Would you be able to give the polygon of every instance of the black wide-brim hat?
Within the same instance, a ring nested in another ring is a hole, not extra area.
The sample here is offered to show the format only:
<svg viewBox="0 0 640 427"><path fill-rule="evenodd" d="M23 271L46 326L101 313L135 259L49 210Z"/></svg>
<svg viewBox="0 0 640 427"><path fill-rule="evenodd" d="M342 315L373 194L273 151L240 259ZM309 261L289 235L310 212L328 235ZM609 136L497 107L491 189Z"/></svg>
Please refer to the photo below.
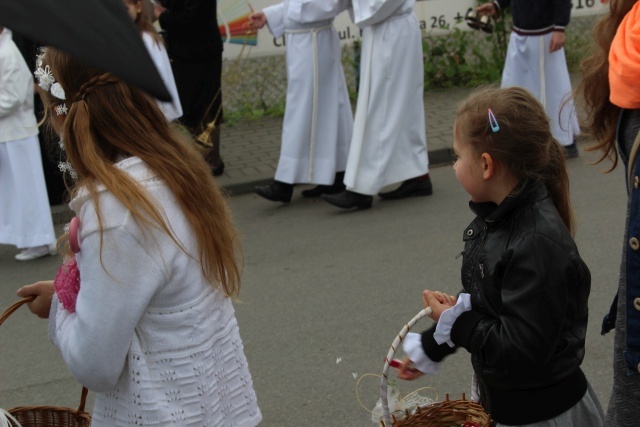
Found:
<svg viewBox="0 0 640 427"><path fill-rule="evenodd" d="M139 87L160 100L171 102L171 98L143 42L139 31L125 9L122 0L0 0L0 24L5 27L44 46L53 46L85 61L96 68L112 73L128 83Z"/></svg>

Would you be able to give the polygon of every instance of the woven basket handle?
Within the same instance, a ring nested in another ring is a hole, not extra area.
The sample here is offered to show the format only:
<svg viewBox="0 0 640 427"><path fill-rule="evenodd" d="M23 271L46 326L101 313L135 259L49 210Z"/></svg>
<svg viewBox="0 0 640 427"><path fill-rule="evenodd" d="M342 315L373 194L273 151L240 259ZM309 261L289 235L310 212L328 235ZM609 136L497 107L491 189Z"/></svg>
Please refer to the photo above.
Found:
<svg viewBox="0 0 640 427"><path fill-rule="evenodd" d="M33 301L37 297L32 295L17 301L8 308L5 311L0 317L0 325L2 325L7 318L12 314L19 308L26 303ZM88 389L83 386L82 388L80 404L78 410L80 412L85 412L86 400L88 393Z"/></svg>
<svg viewBox="0 0 640 427"><path fill-rule="evenodd" d="M24 304L32 301L37 297L34 295L23 298L13 304L8 308L5 311L0 318L0 325L2 325L7 318L19 308Z"/></svg>
<svg viewBox="0 0 640 427"><path fill-rule="evenodd" d="M388 427L392 427L392 422L388 404L388 372L390 365L390 361L393 359L398 347L409 331L419 320L430 315L432 311L431 307L427 307L414 316L401 330L393 342L385 359L382 375L380 389L380 394L383 411L384 421L384 425Z"/></svg>

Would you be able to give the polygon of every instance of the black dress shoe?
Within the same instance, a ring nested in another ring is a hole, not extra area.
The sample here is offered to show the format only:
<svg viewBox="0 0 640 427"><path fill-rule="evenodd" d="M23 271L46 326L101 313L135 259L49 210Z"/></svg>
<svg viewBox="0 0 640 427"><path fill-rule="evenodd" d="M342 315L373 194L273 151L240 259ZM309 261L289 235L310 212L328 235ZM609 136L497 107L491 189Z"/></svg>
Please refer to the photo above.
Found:
<svg viewBox="0 0 640 427"><path fill-rule="evenodd" d="M324 194L330 194L328 195L337 194L343 192L347 187L343 184L337 186L335 185L319 185L314 187L310 189L304 190L301 193L303 197L307 197L309 198L314 197L318 197Z"/></svg>
<svg viewBox="0 0 640 427"><path fill-rule="evenodd" d="M258 186L254 188L255 193L268 200L276 202L280 202L287 203L291 201L294 185L292 184L284 183L279 181L275 181L269 185L262 186Z"/></svg>
<svg viewBox="0 0 640 427"><path fill-rule="evenodd" d="M365 195L347 190L346 190L338 194L332 195L322 195L323 200L335 206L346 209L356 208L359 209L371 209L373 197L368 195Z"/></svg>
<svg viewBox="0 0 640 427"><path fill-rule="evenodd" d="M225 164L222 160L219 165L215 167L212 168L212 173L214 177L216 177L220 176L224 173L225 165Z"/></svg>
<svg viewBox="0 0 640 427"><path fill-rule="evenodd" d="M324 194L337 194L342 192L347 188L343 182L344 178L344 171L336 173L335 179L333 185L319 185L314 187L310 189L304 190L301 193L303 197L318 197Z"/></svg>
<svg viewBox="0 0 640 427"><path fill-rule="evenodd" d="M422 181L410 180L404 181L397 189L387 192L380 193L377 195L383 199L391 200L417 196L427 196L433 194L432 184L430 178Z"/></svg>

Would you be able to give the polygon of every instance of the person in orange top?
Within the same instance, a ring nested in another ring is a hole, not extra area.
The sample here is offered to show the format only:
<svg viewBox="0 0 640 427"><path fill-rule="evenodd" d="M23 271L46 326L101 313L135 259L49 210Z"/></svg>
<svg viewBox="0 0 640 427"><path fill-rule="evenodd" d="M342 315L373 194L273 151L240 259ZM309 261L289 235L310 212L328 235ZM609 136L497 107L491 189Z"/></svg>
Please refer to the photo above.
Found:
<svg viewBox="0 0 640 427"><path fill-rule="evenodd" d="M640 129L640 3L635 0L611 0L609 13L599 20L593 31L597 50L582 62L583 80L576 93L584 101L586 116L585 126L598 142L589 150L602 152L598 164L606 159L612 161L612 171L621 159L628 173L628 200L626 224L620 275L616 294L609 313L605 316L602 329L603 335L615 327L614 352L614 373L613 390L609 402L606 421L607 426L637 426L640 418L640 311L637 302L640 290L640 165L632 156L634 142Z"/></svg>

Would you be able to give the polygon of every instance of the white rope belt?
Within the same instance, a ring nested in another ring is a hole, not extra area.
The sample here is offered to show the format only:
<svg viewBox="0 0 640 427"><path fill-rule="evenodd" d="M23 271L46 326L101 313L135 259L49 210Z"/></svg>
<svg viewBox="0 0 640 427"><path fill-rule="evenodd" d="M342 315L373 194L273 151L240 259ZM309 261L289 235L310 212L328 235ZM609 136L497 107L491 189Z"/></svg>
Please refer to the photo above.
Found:
<svg viewBox="0 0 640 427"><path fill-rule="evenodd" d="M546 84L545 67L545 63L546 45L544 36L539 36L540 42L540 55L539 66L540 78L540 101L545 110L545 112L547 108L546 103Z"/></svg>
<svg viewBox="0 0 640 427"><path fill-rule="evenodd" d="M317 34L322 31L332 28L332 24L324 26L318 27L285 30L285 33L296 34L310 33L312 37L313 53L313 99L311 125L310 153L309 164L309 169L308 180L312 182L313 176L313 167L314 163L313 159L314 155L315 147L317 140L317 120L318 98L319 87L318 86L318 77L319 73L318 64L318 57Z"/></svg>

